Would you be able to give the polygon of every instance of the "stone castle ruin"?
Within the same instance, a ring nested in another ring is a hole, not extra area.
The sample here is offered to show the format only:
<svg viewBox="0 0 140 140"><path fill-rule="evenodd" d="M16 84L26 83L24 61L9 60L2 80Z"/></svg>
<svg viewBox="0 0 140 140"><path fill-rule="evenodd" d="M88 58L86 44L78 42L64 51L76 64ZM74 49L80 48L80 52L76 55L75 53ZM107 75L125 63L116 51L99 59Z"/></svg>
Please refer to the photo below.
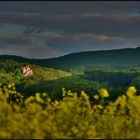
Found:
<svg viewBox="0 0 140 140"><path fill-rule="evenodd" d="M28 65L24 65L22 71L23 75L26 76L32 76L33 75L33 71Z"/></svg>

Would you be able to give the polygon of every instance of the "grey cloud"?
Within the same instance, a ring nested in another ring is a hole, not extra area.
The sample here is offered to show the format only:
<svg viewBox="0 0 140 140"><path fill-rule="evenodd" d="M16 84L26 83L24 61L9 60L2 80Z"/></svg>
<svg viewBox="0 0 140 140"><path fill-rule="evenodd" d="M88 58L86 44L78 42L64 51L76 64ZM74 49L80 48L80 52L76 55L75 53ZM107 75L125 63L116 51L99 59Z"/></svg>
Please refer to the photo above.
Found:
<svg viewBox="0 0 140 140"><path fill-rule="evenodd" d="M11 41L11 40L9 41L9 40L5 42L7 43L0 41L0 54L4 54L15 55L31 58L46 58L60 56L65 54L65 52L58 50L48 46L46 42L41 41L40 43L36 41L36 43L30 44L30 42L25 42L28 40L24 41L26 40L17 40L20 42L16 43L18 42L12 40L14 42L10 43Z"/></svg>
<svg viewBox="0 0 140 140"><path fill-rule="evenodd" d="M97 13L97 16L96 14L88 13L76 15L65 15L43 16L34 16L31 14L32 16L28 16L28 14L12 13L1 13L0 16L1 19L6 22L8 21L12 23L15 23L27 26L32 28L34 28L28 32L35 31L37 27L41 32L42 29L42 31L47 29L60 31L64 31L70 33L76 33L81 32L92 33L96 32L96 34L102 34L100 33L107 34L105 33L112 34L119 34L120 36L120 32L125 31L122 33L126 33L127 35L130 30L133 35L134 33L139 35L139 32L137 32L137 27L139 23L140 25L140 18L138 17L130 17L124 14L119 13L109 14L110 13L102 14Z"/></svg>
<svg viewBox="0 0 140 140"><path fill-rule="evenodd" d="M115 1L97 2L99 1L92 2L88 1L84 2L80 1L82 2L75 1L77 2L67 1L68 2L63 1L55 2L47 1L49 2L42 1L30 2L32 1L27 2L19 1L21 2L15 1L17 2L1 2L0 7L0 11L18 12L22 11L31 12L35 13L33 12L39 11L40 13L44 13L44 12L52 15L55 14L64 14L64 13L68 14L72 14L86 12L97 12L102 11L100 12L107 11L114 11L112 10L119 11L132 11L138 9L140 9L139 7L139 3L136 1L132 1L124 2L126 1L120 2Z"/></svg>
<svg viewBox="0 0 140 140"><path fill-rule="evenodd" d="M28 43L29 44L35 44L42 41L43 40L41 40L38 38L30 36L18 35L0 35L0 40L7 41L13 41L14 44L16 40L17 41L23 41Z"/></svg>
<svg viewBox="0 0 140 140"><path fill-rule="evenodd" d="M30 48L28 54L26 52L22 52L27 56L35 54L37 55L37 52L38 51L31 50L30 45L35 47L35 50L38 48L41 53L42 53L42 57L47 56L48 58L49 54L45 55L43 50L52 52L56 55L75 51L79 51L103 49L119 48L128 47L135 47L140 43L139 39L140 35L139 27L140 23L139 10L140 12L140 3L136 1L126 2L119 2L115 1L101 2L95 1L97 2L74 2L70 1L66 2L50 2L52 1L44 2L27 2L21 1L23 2L0 2L0 28L4 28L5 24L9 23L10 24L19 25L25 27L21 30L17 29L17 34L11 33L11 36L6 35L7 33L5 28L5 36L0 36L1 41L0 44L6 44L5 42L7 39L7 45L9 48L10 44L17 44L23 43L26 49ZM45 48L40 46L50 46ZM39 47L44 48L40 50ZM18 46L16 45L16 49Z"/></svg>

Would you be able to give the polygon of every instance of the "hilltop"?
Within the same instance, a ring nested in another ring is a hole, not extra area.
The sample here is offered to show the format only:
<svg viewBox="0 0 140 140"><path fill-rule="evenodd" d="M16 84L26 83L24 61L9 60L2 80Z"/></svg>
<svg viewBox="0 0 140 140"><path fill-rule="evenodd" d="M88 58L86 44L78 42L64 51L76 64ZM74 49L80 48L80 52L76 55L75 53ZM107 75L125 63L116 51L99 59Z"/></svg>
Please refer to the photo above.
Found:
<svg viewBox="0 0 140 140"><path fill-rule="evenodd" d="M1 56L0 59L0 82L6 83L8 81L12 81L16 83L22 82L24 78L24 76L22 72L23 65L26 64L31 67L31 68L33 71L33 76L29 79L35 82L46 81L55 80L62 77L66 77L71 75L70 73L60 70L56 70L52 68L42 67L41 66L30 63L30 60L28 59L16 56Z"/></svg>

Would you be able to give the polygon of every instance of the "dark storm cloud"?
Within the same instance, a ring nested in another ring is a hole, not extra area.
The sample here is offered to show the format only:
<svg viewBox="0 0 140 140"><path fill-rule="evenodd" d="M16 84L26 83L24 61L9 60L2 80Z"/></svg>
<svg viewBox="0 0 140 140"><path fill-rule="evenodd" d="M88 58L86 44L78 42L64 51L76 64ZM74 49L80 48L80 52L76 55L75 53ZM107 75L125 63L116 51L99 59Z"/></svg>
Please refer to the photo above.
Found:
<svg viewBox="0 0 140 140"><path fill-rule="evenodd" d="M2 54L6 54L17 55L30 58L46 58L63 55L65 54L61 51L48 46L46 42L40 38L39 37L27 36L23 35L17 36L16 35L12 36L4 36L0 35L0 55Z"/></svg>
<svg viewBox="0 0 140 140"><path fill-rule="evenodd" d="M135 47L140 43L139 39L140 35L139 27L140 23L140 3L136 1L126 2L119 2L115 1L105 2L81 2L74 2L70 1L64 2L50 2L52 1L44 2L23 2L25 1L19 2L0 2L0 39L4 40L2 37L3 33L5 33L5 37L11 44L15 44L17 49L17 43L21 42L21 46L25 48L30 52L27 56L31 55L35 58L37 53L37 48L44 46L41 48L47 51L51 51L46 56L42 50L42 57L48 57L52 52L52 57L58 53L60 55L67 53L78 51L94 50L105 49L120 48L127 47ZM28 45L34 45L35 49L34 50ZM7 24L11 24L16 26L7 26ZM0 44L7 44L2 41L1 40ZM10 44L7 43L8 48ZM12 31L11 28L15 28ZM16 40L20 40L19 42ZM18 51L14 50L18 53Z"/></svg>
<svg viewBox="0 0 140 140"><path fill-rule="evenodd" d="M137 29L139 24L140 24L140 20L139 16L136 17L124 15L120 13L110 14L89 14L69 15L60 15L50 16L37 14L23 13L16 13L2 12L1 14L0 12L0 17L3 22L8 22L15 23L31 27L32 29L32 31L38 30L43 31L46 29L54 30L59 31L63 31L69 33L84 33L82 32L101 34L116 34L120 35L126 33L127 35L130 31L133 35L136 34L140 35L139 33L140 33ZM122 31L123 29L123 33Z"/></svg>
<svg viewBox="0 0 140 140"><path fill-rule="evenodd" d="M131 11L129 12L139 9L139 5L138 2L133 1L125 2L119 2L115 1L111 2L97 2L99 1L91 2L81 2L72 2L68 1L66 2L62 1L56 2L47 1L49 2L41 1L43 2L38 1L34 2L27 2L23 1L21 2L15 1L17 2L1 2L0 7L0 11L19 12L23 12L23 11L27 12L31 12L36 13L36 12L43 13L47 13L50 15L62 14L62 15L66 14L70 14L81 13L103 12L110 11L110 12L115 11L125 11L123 12Z"/></svg>

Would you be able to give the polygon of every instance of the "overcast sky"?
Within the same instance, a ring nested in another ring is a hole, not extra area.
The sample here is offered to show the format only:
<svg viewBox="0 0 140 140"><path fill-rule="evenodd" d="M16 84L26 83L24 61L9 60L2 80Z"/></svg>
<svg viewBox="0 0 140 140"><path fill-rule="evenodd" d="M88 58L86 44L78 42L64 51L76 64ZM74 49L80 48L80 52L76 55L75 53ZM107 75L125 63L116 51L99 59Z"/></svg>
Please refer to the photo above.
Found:
<svg viewBox="0 0 140 140"><path fill-rule="evenodd" d="M75 52L87 51L100 50L117 49L122 48L134 48L140 45L140 2L136 1L123 1L125 2L117 1L106 1L102 2L88 1L90 2L82 1L76 1L78 2L71 1L63 2L48 1L41 2L37 1L31 2L25 1L7 2L9 1L2 2L1 0L0 5L0 55L3 54L17 55L29 58L46 58L55 57Z"/></svg>

